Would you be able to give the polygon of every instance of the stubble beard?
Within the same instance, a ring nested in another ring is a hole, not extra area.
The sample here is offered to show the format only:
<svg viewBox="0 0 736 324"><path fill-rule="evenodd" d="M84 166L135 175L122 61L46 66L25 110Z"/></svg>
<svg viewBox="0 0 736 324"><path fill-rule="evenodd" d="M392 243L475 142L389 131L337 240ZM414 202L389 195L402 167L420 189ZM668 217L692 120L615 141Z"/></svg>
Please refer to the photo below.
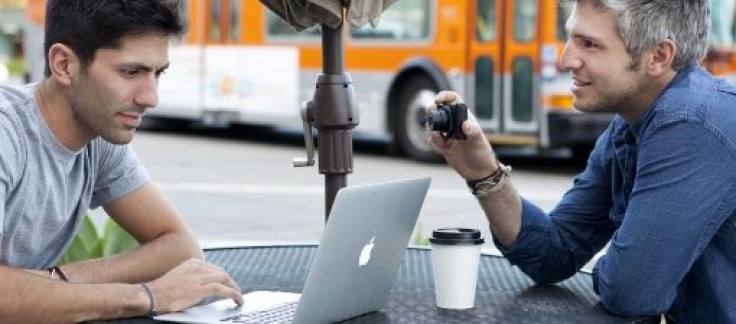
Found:
<svg viewBox="0 0 736 324"><path fill-rule="evenodd" d="M644 81L634 77L624 89L616 92L600 92L587 104L580 104L576 99L573 104L575 108L586 113L607 113L624 114L630 110L635 108L637 100L648 87ZM634 65L629 66L629 72L635 72L638 68Z"/></svg>
<svg viewBox="0 0 736 324"><path fill-rule="evenodd" d="M118 129L117 125L114 121L118 112L123 110L117 108L108 112L106 105L108 101L104 94L98 89L89 86L89 80L85 79L70 92L70 101L72 108L72 112L77 123L93 136L92 139L99 137L110 143L118 145L129 144L132 140L135 129L128 129L124 127Z"/></svg>

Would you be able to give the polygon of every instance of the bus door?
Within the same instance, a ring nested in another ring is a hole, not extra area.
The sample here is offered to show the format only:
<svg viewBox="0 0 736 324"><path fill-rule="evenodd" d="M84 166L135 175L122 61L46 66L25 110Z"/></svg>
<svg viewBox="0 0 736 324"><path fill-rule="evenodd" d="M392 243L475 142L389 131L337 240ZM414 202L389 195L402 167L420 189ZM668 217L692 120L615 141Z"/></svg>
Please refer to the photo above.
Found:
<svg viewBox="0 0 736 324"><path fill-rule="evenodd" d="M538 120L539 116L538 77L535 72L537 68L537 57L540 52L538 37L539 5L539 0L507 0L505 4L503 43L503 85L502 100L503 112L502 129L503 133L511 135L532 135L535 143L539 125Z"/></svg>
<svg viewBox="0 0 736 324"><path fill-rule="evenodd" d="M476 116L485 132L490 134L489 139L492 143L522 145L537 144L538 122L537 83L535 73L536 56L539 52L537 30L538 12L538 0L474 0L470 7L470 17L473 17L475 32L470 43L468 63L474 68L473 78L468 96L472 98Z"/></svg>
<svg viewBox="0 0 736 324"><path fill-rule="evenodd" d="M470 26L468 36L469 52L468 65L472 69L468 75L466 96L466 100L474 110L475 115L483 130L487 133L500 133L503 113L501 109L502 71L502 62L503 0L472 0L468 7L468 15Z"/></svg>

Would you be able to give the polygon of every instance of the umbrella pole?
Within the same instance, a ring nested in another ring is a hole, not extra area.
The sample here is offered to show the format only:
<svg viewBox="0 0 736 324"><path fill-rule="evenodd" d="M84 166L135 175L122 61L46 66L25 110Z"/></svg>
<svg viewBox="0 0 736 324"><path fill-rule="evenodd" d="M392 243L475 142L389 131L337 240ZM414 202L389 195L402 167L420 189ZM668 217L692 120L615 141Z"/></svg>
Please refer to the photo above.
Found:
<svg viewBox="0 0 736 324"><path fill-rule="evenodd" d="M318 130L319 172L325 175L325 221L327 221L336 195L339 190L347 185L347 174L353 171L352 129L359 123L354 91L350 76L344 70L344 51L342 41L343 23L334 29L322 23L322 49L323 73L318 77L314 97L312 101L314 123Z"/></svg>

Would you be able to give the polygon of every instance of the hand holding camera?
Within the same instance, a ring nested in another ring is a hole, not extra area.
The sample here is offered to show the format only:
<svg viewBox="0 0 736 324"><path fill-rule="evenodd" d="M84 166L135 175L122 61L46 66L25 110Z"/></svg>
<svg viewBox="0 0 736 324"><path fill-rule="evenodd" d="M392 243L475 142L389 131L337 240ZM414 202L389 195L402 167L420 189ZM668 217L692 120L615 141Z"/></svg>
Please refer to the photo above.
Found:
<svg viewBox="0 0 736 324"><path fill-rule="evenodd" d="M495 155L482 129L466 106L458 93L450 91L441 91L434 99L434 103L428 107L427 116L427 128L430 132L430 145L438 153L444 156L446 162L466 180L472 180L484 178L496 170L498 163L495 159Z"/></svg>
<svg viewBox="0 0 736 324"><path fill-rule="evenodd" d="M467 105L460 103L456 104L440 104L437 106L437 110L431 113L427 120L427 128L431 131L436 131L440 132L441 136L446 139L457 139L464 140L468 137L463 133L462 128L463 123L467 120L468 116Z"/></svg>

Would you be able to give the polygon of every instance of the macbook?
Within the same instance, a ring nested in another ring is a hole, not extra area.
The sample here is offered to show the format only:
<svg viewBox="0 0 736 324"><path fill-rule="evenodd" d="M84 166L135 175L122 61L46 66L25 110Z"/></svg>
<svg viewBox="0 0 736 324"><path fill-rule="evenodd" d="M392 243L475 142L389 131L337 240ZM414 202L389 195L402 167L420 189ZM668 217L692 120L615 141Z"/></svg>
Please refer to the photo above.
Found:
<svg viewBox="0 0 736 324"><path fill-rule="evenodd" d="M392 285L430 184L429 177L344 188L338 192L311 268L307 277L301 294L282 292L252 292L244 295L244 306L237 309L233 300L223 300L206 305L193 307L184 311L155 317L156 320L190 323L333 323L378 310L389 298Z"/></svg>

